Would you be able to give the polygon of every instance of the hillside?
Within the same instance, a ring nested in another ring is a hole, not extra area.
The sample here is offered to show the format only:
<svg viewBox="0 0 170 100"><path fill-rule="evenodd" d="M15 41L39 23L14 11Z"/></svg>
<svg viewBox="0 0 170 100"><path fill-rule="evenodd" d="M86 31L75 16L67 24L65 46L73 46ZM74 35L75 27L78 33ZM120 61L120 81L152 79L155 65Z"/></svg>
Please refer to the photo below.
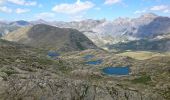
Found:
<svg viewBox="0 0 170 100"><path fill-rule="evenodd" d="M170 51L170 45L169 47L170 43L170 39L168 38L163 38L161 39L144 39L132 41L124 43L119 43L112 45L108 45L108 47L110 50L114 49L122 51L126 50L139 51L156 51L161 52Z"/></svg>
<svg viewBox="0 0 170 100"><path fill-rule="evenodd" d="M89 50L73 52L69 53L61 54L58 58L60 59L50 58L47 55L47 51L42 50L7 41L3 40L0 40L0 100L34 100L41 99L50 100L54 99L61 100L65 99L70 100L126 100L127 98L130 100L169 100L170 96L169 76L170 76L169 72L170 56L155 57L145 60L137 60L124 56L120 56L100 50ZM109 66L129 66L130 70L129 74L125 76L107 75L102 72L102 68L106 68ZM94 65L86 64L87 61L94 61L98 59L103 59L100 65ZM92 58L85 59L84 56L91 54L95 56Z"/></svg>
<svg viewBox="0 0 170 100"><path fill-rule="evenodd" d="M81 50L97 48L87 37L80 32L74 29L64 28L59 28L43 24L39 24L37 25L21 28L11 33L10 33L3 37L3 39L11 41L13 41L24 44L35 47L48 49L52 49L62 51L68 51Z"/></svg>
<svg viewBox="0 0 170 100"><path fill-rule="evenodd" d="M13 31L19 28L18 26L9 25L5 23L0 23L0 37Z"/></svg>

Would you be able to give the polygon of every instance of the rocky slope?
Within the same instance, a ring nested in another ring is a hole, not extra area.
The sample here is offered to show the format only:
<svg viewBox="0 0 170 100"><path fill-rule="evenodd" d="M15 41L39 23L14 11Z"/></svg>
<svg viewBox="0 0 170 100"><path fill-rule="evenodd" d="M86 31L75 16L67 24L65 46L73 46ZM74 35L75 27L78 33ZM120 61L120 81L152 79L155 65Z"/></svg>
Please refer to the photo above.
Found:
<svg viewBox="0 0 170 100"><path fill-rule="evenodd" d="M2 22L0 22L0 37L5 35L6 34L7 34L19 28L18 26L12 26L6 23Z"/></svg>
<svg viewBox="0 0 170 100"><path fill-rule="evenodd" d="M120 56L116 56L115 54L104 51L98 50L88 50L81 52L71 52L64 54L57 58L49 58L47 55L47 51L36 49L22 45L2 40L0 40L0 100L35 100L39 99L52 100L56 99L59 100L119 100L169 100L170 96L169 75L169 56L163 57L157 57L149 59L143 61L135 60L131 58ZM108 66L124 66L126 65L130 65L131 75L118 77L116 76L109 76L101 73L101 69ZM103 63L100 65L88 65L84 63L85 62L84 55L92 54L96 56L91 60L98 59L103 59Z"/></svg>
<svg viewBox="0 0 170 100"><path fill-rule="evenodd" d="M141 15L140 17L136 18L119 18L112 21L108 21L104 19L102 20L87 20L74 22L51 22L39 21L41 22L50 25L65 28L71 28L76 29L82 32L91 40L97 45L101 47L105 47L106 44L113 44L121 42L125 42L142 39L147 38L154 38L159 35L165 34L170 32L170 18L168 17L159 16L152 13L148 13L148 14Z"/></svg>
<svg viewBox="0 0 170 100"><path fill-rule="evenodd" d="M11 22L1 21L0 24L0 36L3 36L9 33L18 29L22 27L29 26L31 26L32 23L22 20L18 20L20 21L15 21Z"/></svg>
<svg viewBox="0 0 170 100"><path fill-rule="evenodd" d="M65 51L82 50L96 48L97 48L87 37L80 32L74 29L64 28L59 28L43 24L39 24L37 25L32 26L28 27L25 27L17 30L3 37L3 39L10 40L8 41L13 41L24 44L36 47L38 48L39 47L49 49L53 49L61 51Z"/></svg>

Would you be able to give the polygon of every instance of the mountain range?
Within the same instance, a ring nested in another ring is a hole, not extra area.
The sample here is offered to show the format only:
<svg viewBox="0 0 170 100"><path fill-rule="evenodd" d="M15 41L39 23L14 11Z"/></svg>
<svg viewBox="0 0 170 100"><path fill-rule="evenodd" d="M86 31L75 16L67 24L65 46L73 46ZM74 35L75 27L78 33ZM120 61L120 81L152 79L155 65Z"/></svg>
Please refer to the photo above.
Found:
<svg viewBox="0 0 170 100"><path fill-rule="evenodd" d="M158 16L154 14L146 14L136 18L131 19L129 18L119 18L113 21L101 20L89 20L69 22L50 22L42 20L32 21L28 22L23 20L12 22L0 22L0 29L1 33L0 44L0 100L170 100L170 29L170 18L166 17Z"/></svg>
<svg viewBox="0 0 170 100"><path fill-rule="evenodd" d="M169 17L159 16L152 13L148 13L141 16L137 18L119 18L112 21L108 21L104 19L100 20L94 20L90 19L81 21L65 22L57 21L50 22L42 20L32 21L29 22L21 20L21 21L10 22L6 23L5 22L1 22L0 27L0 32L2 36L11 32L12 31L16 30L19 28L29 26L33 26L39 24L44 24L56 27L65 28L70 28L75 29L81 32L86 36L93 42L98 46L104 48L108 49L108 45L111 45L122 42L123 43L144 39L152 39L160 37L164 38L162 36L170 32L170 19Z"/></svg>

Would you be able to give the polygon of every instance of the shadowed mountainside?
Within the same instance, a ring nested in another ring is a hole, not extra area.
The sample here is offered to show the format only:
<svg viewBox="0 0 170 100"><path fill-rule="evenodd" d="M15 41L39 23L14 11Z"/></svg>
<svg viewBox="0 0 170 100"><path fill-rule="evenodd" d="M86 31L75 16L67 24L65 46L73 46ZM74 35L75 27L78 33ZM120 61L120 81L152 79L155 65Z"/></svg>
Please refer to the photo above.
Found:
<svg viewBox="0 0 170 100"><path fill-rule="evenodd" d="M120 43L112 45L108 45L108 47L110 50L114 49L123 51L126 50L141 51L157 51L159 52L170 51L170 46L169 48L170 43L170 39L166 38L162 39L152 39L154 40L144 39L140 40L132 41L125 43Z"/></svg>
<svg viewBox="0 0 170 100"><path fill-rule="evenodd" d="M68 51L81 50L97 48L94 43L90 40L84 35L80 32L74 29L64 28L59 28L43 24L39 24L34 26L26 27L19 29L11 33L2 38L11 41L13 41L24 44L35 47L45 48L48 49L52 49L62 51Z"/></svg>

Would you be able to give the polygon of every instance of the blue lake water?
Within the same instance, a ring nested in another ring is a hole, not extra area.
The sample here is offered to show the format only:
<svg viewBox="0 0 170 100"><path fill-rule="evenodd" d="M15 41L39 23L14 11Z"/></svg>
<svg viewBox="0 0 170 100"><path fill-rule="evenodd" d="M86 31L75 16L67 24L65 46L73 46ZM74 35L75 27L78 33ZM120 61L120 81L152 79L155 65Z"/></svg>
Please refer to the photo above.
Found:
<svg viewBox="0 0 170 100"><path fill-rule="evenodd" d="M102 60L98 60L94 61L90 61L86 62L86 64L93 65L98 65L102 63Z"/></svg>
<svg viewBox="0 0 170 100"><path fill-rule="evenodd" d="M47 55L50 57L52 57L52 58L60 56L58 53L51 51L49 51Z"/></svg>
<svg viewBox="0 0 170 100"><path fill-rule="evenodd" d="M95 56L93 55L87 55L83 57L83 58L87 60L93 58Z"/></svg>
<svg viewBox="0 0 170 100"><path fill-rule="evenodd" d="M130 71L130 68L128 67L107 67L102 70L105 74L110 75L129 75Z"/></svg>

